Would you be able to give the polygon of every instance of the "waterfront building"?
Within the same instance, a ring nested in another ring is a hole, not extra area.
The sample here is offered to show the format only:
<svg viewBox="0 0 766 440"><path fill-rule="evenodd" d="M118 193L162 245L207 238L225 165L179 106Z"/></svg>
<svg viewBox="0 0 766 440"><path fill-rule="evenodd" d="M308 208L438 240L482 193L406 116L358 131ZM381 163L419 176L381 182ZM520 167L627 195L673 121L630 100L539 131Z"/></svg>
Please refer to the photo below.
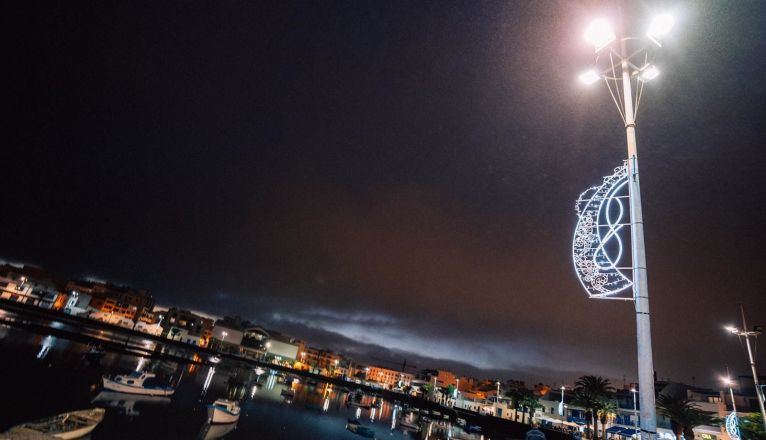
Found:
<svg viewBox="0 0 766 440"><path fill-rule="evenodd" d="M457 376L451 371L439 369L427 369L422 371L418 374L420 378L436 386L436 387L445 388L449 387L450 385L455 386L457 385Z"/></svg>
<svg viewBox="0 0 766 440"><path fill-rule="evenodd" d="M368 366L365 370L366 373L365 378L367 381L379 383L385 387L390 389L398 387L402 387L409 386L415 378L413 374L398 371L382 367L372 366Z"/></svg>
<svg viewBox="0 0 766 440"><path fill-rule="evenodd" d="M166 311L158 313L159 323L162 329L161 335L170 339L182 341L203 347L207 347L213 332L213 320L194 313L188 310L172 307Z"/></svg>
<svg viewBox="0 0 766 440"><path fill-rule="evenodd" d="M80 293L76 291L70 291L67 296L63 311L68 314L80 316L87 316L89 311L88 308L92 297L89 295L84 293Z"/></svg>
<svg viewBox="0 0 766 440"><path fill-rule="evenodd" d="M228 317L215 321L210 339L209 346L223 351L236 352L240 352L240 347L244 338L243 321L238 317L234 318Z"/></svg>
<svg viewBox="0 0 766 440"><path fill-rule="evenodd" d="M145 289L137 289L126 286L120 286L100 281L84 280L71 280L66 285L66 291L89 295L91 299L88 308L94 312L93 318L108 321L125 318L135 323L141 321L150 324L154 322L153 310L155 303L153 298Z"/></svg>
<svg viewBox="0 0 766 440"><path fill-rule="evenodd" d="M311 347L306 347L299 355L299 361L308 368L306 369L319 374L329 374L331 370L341 363L343 359L342 356L330 350Z"/></svg>
<svg viewBox="0 0 766 440"><path fill-rule="evenodd" d="M305 345L303 341L259 326L252 326L244 330L243 339L241 344L243 353L249 357L264 357L282 363L287 363L292 364L301 357L299 354L305 351Z"/></svg>
<svg viewBox="0 0 766 440"><path fill-rule="evenodd" d="M50 309L58 310L62 308L66 302L66 297L61 288L63 282L40 268L29 266L16 266L9 264L2 264L0 268L0 298Z"/></svg>

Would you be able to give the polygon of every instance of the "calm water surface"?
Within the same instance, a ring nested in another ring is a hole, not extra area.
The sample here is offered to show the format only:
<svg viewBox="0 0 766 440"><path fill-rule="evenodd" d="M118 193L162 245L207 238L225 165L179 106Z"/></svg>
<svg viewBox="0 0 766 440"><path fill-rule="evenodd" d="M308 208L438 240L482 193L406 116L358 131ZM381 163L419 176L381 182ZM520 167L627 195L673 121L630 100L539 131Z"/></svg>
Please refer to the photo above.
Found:
<svg viewBox="0 0 766 440"><path fill-rule="evenodd" d="M189 364L183 365L168 361L149 360L132 355L109 353L99 361L86 360L87 346L70 340L37 334L0 325L0 387L1 393L0 432L20 423L64 412L96 406L107 409L105 419L91 435L92 439L298 439L359 440L364 438L345 429L348 418L357 418L374 430L377 439L423 439L430 430L429 439L460 439L481 440L481 436L467 433L445 421L427 423L412 414L408 415L392 402L383 399L380 408L362 409L348 405L348 391L330 388L325 383L285 385L283 378L268 371L258 376L252 368L222 363L214 367ZM165 380L180 380L175 396L168 398L137 396L102 391L99 386L101 375L126 373L138 370L152 371ZM242 414L236 426L218 426L208 429L206 404L222 396L241 400ZM404 414L408 422L420 423L423 428L421 434L406 430L398 424ZM294 391L295 397L284 396L286 388ZM365 396L363 403L371 402L372 396Z"/></svg>

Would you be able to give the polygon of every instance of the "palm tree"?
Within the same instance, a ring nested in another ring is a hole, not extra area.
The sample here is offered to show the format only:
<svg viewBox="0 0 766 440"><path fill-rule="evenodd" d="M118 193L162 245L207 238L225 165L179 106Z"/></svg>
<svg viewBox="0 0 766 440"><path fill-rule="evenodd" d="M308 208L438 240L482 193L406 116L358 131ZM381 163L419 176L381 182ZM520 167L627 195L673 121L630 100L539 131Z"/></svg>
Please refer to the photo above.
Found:
<svg viewBox="0 0 766 440"><path fill-rule="evenodd" d="M543 407L538 398L534 394L530 392L525 394L521 399L520 403L524 408L524 413L529 412L528 420L528 424L532 424L532 422L536 409Z"/></svg>
<svg viewBox="0 0 766 440"><path fill-rule="evenodd" d="M694 439L693 427L707 423L708 418L700 409L685 396L676 396L660 394L657 399L657 407L660 413L670 419L671 423L671 429L679 440L682 434L688 439Z"/></svg>
<svg viewBox="0 0 766 440"><path fill-rule="evenodd" d="M521 401L524 396L524 394L517 389L511 389L504 394L511 399L511 404L514 410L514 421L517 421L517 413L520 406Z"/></svg>
<svg viewBox="0 0 766 440"><path fill-rule="evenodd" d="M586 375L579 378L575 383L575 394L574 399L576 404L583 406L586 410L586 427L590 431L591 421L594 427L593 438L597 439L596 426L596 419L598 402L608 398L614 390L609 380L599 376Z"/></svg>
<svg viewBox="0 0 766 440"><path fill-rule="evenodd" d="M618 408L616 402L612 400L602 399L597 402L596 407L596 411L597 415L602 427L603 437L606 438L607 423L611 422L616 416L617 408Z"/></svg>

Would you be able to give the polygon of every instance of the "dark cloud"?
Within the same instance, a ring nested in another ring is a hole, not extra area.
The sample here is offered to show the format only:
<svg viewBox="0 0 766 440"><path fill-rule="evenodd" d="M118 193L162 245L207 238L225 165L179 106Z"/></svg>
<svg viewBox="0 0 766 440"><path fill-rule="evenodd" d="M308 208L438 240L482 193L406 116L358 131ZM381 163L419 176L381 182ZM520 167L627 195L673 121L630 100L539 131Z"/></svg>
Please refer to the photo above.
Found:
<svg viewBox="0 0 766 440"><path fill-rule="evenodd" d="M92 275L150 288L162 302L250 317L318 343L371 356L377 351L427 364L458 362L457 369L499 371L562 381L581 371L634 378L634 324L631 304L587 300L575 278L569 254L576 197L624 158L624 136L607 92L577 85L575 77L593 55L579 38L589 17L615 13L601 2L441 2L200 4L148 3L81 5L16 4L8 14L11 118L5 123L4 175L6 212L0 219L4 259L31 261L63 274ZM745 302L754 322L766 320L762 214L764 204L764 56L762 3L679 2L677 37L663 46L662 77L647 86L638 118L656 366L661 377L712 382L723 364L744 360L740 347L719 330L737 318L737 302ZM624 3L626 17L648 17L657 5Z"/></svg>

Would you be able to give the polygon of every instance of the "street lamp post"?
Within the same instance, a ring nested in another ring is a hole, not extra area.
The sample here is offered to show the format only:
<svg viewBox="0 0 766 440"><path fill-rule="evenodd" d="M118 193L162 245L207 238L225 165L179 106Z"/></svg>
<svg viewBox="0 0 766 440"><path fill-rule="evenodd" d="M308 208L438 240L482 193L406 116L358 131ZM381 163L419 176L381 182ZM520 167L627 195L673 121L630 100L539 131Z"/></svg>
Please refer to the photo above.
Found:
<svg viewBox="0 0 766 440"><path fill-rule="evenodd" d="M726 376L723 381L729 389L730 393L730 397L732 402L732 408L734 413L736 413L736 405L732 387L733 383L733 382L729 376Z"/></svg>
<svg viewBox="0 0 766 440"><path fill-rule="evenodd" d="M638 423L639 417L637 409L637 405L636 396L637 391L635 388L631 388L630 392L631 391L633 395L634 417L634 429L637 433L638 431Z"/></svg>
<svg viewBox="0 0 766 440"><path fill-rule="evenodd" d="M636 138L636 113L644 83L656 77L660 72L650 61L650 43L660 47L659 40L669 32L674 20L668 14L654 18L646 35L649 41L627 36L617 37L606 20L595 20L586 30L584 38L596 48L596 61L606 60L608 66L599 72L592 69L580 75L580 81L589 84L604 79L624 123L627 143L627 175L629 194L631 245L631 264L633 292L632 299L635 304L637 339L637 355L642 438L651 440L657 437L653 358L652 350L646 258ZM632 84L635 78L638 91L634 97ZM640 46L628 48L628 44Z"/></svg>
<svg viewBox="0 0 766 440"><path fill-rule="evenodd" d="M560 388L561 390L561 400L559 405L558 412L559 416L563 416L564 414L564 392L566 388L567 387L562 385Z"/></svg>
<svg viewBox="0 0 766 440"><path fill-rule="evenodd" d="M742 327L741 329L731 326L726 327L727 330L738 336L744 336L752 374L757 398L761 413L765 432L766 430L766 410L764 406L764 394L760 387L758 377L756 366L750 342L750 337L759 335L761 331L748 331L744 309L742 304L740 304L740 308L742 320Z"/></svg>

